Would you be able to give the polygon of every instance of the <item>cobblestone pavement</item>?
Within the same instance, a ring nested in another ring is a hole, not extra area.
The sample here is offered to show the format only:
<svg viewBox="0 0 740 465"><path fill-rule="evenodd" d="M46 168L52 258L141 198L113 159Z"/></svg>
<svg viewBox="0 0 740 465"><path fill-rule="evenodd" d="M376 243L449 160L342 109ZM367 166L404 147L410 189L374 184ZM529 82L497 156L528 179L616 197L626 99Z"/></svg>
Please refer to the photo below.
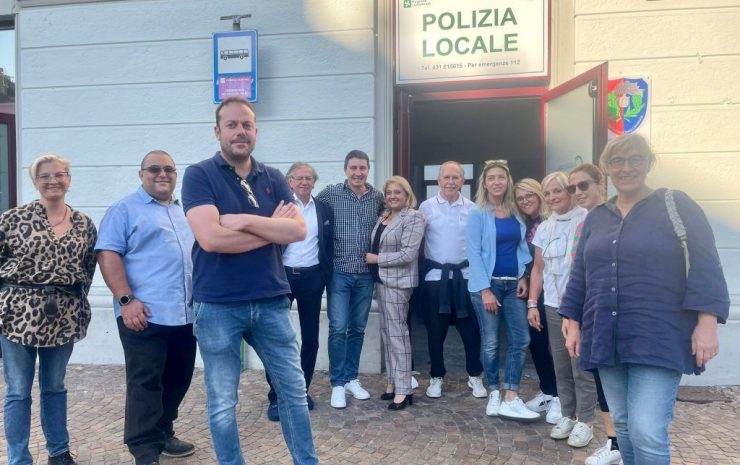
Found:
<svg viewBox="0 0 740 465"><path fill-rule="evenodd" d="M605 440L602 427L597 422L595 439L588 448L574 450L564 442L549 439L549 427L545 422L521 423L486 417L484 413L486 400L472 398L463 378L445 380L444 396L434 401L422 395L429 378L421 377L414 404L402 412L390 412L378 397L384 386L383 375L362 376L362 382L374 394L371 400L359 401L349 398L346 410L336 410L329 407L330 389L326 373L318 372L310 391L317 404L311 415L316 446L323 464L582 464L587 456ZM72 449L80 465L107 465L130 464L131 458L122 443L125 381L123 366L71 365L68 371L67 381L69 392L69 426ZM736 439L740 427L740 387L693 389L678 397L690 400L678 402L672 429L674 448L674 464L740 464L740 445ZM267 385L261 372L248 371L242 377L238 418L241 430L242 448L249 464L291 464L278 423L271 423L265 418ZM176 426L177 436L197 444L197 454L184 459L162 459L163 465L215 464L206 418L203 372L197 369L192 386L184 402ZM38 413L38 393L35 388L31 444L31 450L38 463L46 464L46 457ZM534 381L528 376L523 381L522 393L525 398L537 390ZM0 437L0 464L8 464L4 439Z"/></svg>

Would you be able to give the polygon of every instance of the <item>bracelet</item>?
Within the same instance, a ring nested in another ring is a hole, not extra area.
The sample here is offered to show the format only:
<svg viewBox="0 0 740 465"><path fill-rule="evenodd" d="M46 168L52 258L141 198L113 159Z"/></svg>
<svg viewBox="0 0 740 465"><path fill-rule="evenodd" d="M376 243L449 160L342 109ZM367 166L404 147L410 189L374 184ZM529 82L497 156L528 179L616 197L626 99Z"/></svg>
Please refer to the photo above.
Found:
<svg viewBox="0 0 740 465"><path fill-rule="evenodd" d="M536 302L528 302L527 307L527 309L536 308L538 307Z"/></svg>

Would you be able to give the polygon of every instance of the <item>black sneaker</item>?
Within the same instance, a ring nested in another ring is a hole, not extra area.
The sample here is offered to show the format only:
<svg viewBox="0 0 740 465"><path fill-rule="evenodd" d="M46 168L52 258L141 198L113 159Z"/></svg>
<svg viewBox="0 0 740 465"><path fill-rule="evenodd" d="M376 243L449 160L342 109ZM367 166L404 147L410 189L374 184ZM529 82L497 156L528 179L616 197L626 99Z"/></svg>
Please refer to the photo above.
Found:
<svg viewBox="0 0 740 465"><path fill-rule="evenodd" d="M138 461L134 459L134 465L160 465L160 462L158 458L152 461L145 461L147 462Z"/></svg>
<svg viewBox="0 0 740 465"><path fill-rule="evenodd" d="M314 402L310 395L307 395L306 397L309 411L313 410L315 406Z"/></svg>
<svg viewBox="0 0 740 465"><path fill-rule="evenodd" d="M267 411L267 416L269 420L275 422L279 421L279 416L278 405L277 400L273 401L270 401L269 404Z"/></svg>
<svg viewBox="0 0 740 465"><path fill-rule="evenodd" d="M168 457L184 457L189 456L193 454L195 450L194 445L188 442L183 441L173 436L173 437L168 438L165 442L164 448L161 454Z"/></svg>
<svg viewBox="0 0 740 465"><path fill-rule="evenodd" d="M49 456L47 464L50 465L78 465L71 455L69 451L65 451L65 452L59 455L53 457Z"/></svg>

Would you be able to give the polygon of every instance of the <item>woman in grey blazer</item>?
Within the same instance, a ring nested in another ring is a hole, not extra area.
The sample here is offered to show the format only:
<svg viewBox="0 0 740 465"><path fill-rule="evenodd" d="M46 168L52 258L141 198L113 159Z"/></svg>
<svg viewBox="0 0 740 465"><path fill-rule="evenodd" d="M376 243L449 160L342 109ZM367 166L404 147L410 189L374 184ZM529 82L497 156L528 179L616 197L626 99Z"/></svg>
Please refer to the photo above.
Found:
<svg viewBox="0 0 740 465"><path fill-rule="evenodd" d="M418 284L418 254L425 227L425 220L419 212L413 209L416 205L416 199L407 180L399 176L393 176L385 182L384 189L386 208L381 214L372 232L371 239L371 249L366 258L376 283L375 291L380 310L380 327L384 348L386 369L388 374L388 385L381 399L394 401L387 407L392 410L400 410L413 403L411 380L412 354L407 319L410 298L413 290Z"/></svg>

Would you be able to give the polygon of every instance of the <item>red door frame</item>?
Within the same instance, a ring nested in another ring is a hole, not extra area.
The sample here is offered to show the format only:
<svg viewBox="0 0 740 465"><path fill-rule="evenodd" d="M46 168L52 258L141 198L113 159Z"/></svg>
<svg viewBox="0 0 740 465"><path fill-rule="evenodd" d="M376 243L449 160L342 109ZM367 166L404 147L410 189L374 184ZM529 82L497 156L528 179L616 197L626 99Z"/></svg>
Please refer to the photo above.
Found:
<svg viewBox="0 0 740 465"><path fill-rule="evenodd" d="M0 113L0 124L8 124L8 130L9 149L8 158L8 190L9 208L14 208L17 204L17 184L16 179L17 175L16 152L16 134L15 115L12 114Z"/></svg>

